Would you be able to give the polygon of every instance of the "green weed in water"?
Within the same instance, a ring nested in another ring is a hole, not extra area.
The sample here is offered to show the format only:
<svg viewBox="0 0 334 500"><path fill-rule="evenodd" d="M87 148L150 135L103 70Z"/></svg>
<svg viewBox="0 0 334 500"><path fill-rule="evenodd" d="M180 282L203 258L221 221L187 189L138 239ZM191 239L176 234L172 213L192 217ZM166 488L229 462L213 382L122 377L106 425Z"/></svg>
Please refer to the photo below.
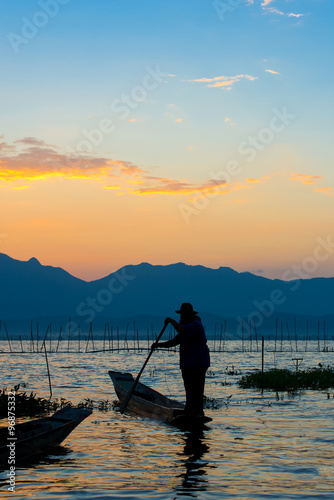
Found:
<svg viewBox="0 0 334 500"><path fill-rule="evenodd" d="M260 371L244 376L238 381L239 386L243 388L262 388L277 391L286 391L293 392L301 389L324 390L334 387L334 368L328 366L327 369L320 364L319 367L305 369L295 372L285 369L273 369L263 373L263 381L262 380L262 372Z"/></svg>
<svg viewBox="0 0 334 500"><path fill-rule="evenodd" d="M25 392L20 392L20 385L16 385L13 390L15 393L15 414L17 418L28 416L38 416L48 414L64 407L83 408L87 408L91 409L95 408L100 411L110 411L113 407L113 403L109 402L109 400L95 402L91 399L87 398L75 405L71 401L64 398L58 398L51 400L38 397L32 391L29 395ZM8 393L6 388L0 390L0 420L8 417Z"/></svg>

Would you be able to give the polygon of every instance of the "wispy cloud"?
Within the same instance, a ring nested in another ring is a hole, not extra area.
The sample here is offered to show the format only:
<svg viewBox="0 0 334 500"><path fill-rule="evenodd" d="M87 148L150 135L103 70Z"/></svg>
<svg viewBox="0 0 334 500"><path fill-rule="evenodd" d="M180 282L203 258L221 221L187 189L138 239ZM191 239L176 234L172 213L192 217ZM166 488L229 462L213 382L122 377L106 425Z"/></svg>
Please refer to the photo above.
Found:
<svg viewBox="0 0 334 500"><path fill-rule="evenodd" d="M261 4L261 6L263 10L266 14L277 14L275 15L290 17L299 18L304 16L304 14L291 13L287 13L280 10L272 5L276 0L264 0Z"/></svg>
<svg viewBox="0 0 334 500"><path fill-rule="evenodd" d="M64 154L57 151L56 147L48 144L38 139L29 137L15 141L14 145L8 144L4 141L0 144L0 185L9 184L12 189L25 189L33 182L43 181L58 177L66 179L84 179L94 181L100 181L104 188L122 193L130 193L140 195L150 195L154 194L169 195L181 195L194 196L202 193L207 194L213 193L223 195L244 188L250 188L252 183L260 182L264 179L247 179L245 183L235 182L228 183L224 180L211 179L198 184L190 180L166 178L151 175L149 171L142 169L128 161L99 157L93 157Z"/></svg>
<svg viewBox="0 0 334 500"><path fill-rule="evenodd" d="M147 176L143 181L143 185L133 190L134 193L141 194L158 194L181 195L187 195L190 197L201 194L215 194L224 195L245 188L250 189L252 184L261 183L270 178L271 177L264 177L257 179L252 179L248 178L245 182L234 181L229 183L223 180L218 180L212 179L200 184L192 183L186 180L175 180L166 178L152 177Z"/></svg>
<svg viewBox="0 0 334 500"><path fill-rule="evenodd" d="M282 16L285 16L285 13L281 11L276 8L272 7L266 7L265 10L266 13L275 14Z"/></svg>
<svg viewBox="0 0 334 500"><path fill-rule="evenodd" d="M253 81L259 78L250 75L244 74L233 76L221 76L209 78L203 78L191 80L192 82L201 83L208 83L208 87L222 87L228 90L235 84L240 81L244 79L245 80Z"/></svg>
<svg viewBox="0 0 334 500"><path fill-rule="evenodd" d="M265 71L272 74L276 75L280 75L280 73L276 71L268 69L265 70Z"/></svg>
<svg viewBox="0 0 334 500"><path fill-rule="evenodd" d="M297 18L305 16L303 15L305 14L300 14L290 13L286 15L289 17L295 17Z"/></svg>
<svg viewBox="0 0 334 500"><path fill-rule="evenodd" d="M45 142L45 141L32 137L24 137L26 138L19 139L14 142L16 144L23 144L31 146L43 147L48 146Z"/></svg>
<svg viewBox="0 0 334 500"><path fill-rule="evenodd" d="M323 177L318 175L314 175L298 173L294 173L288 178L291 180L296 180L304 184L309 185L314 185L319 181L324 178ZM319 187L314 189L314 192L318 193L329 194L332 196L332 187Z"/></svg>
<svg viewBox="0 0 334 500"><path fill-rule="evenodd" d="M203 193L208 194L213 193L226 194L236 190L247 186L237 182L231 183L227 183L226 181L210 180L200 184L194 184L184 180L175 180L166 178L152 177L148 177L143 184L143 186L133 190L134 193L141 194L159 194L182 195L195 195Z"/></svg>
<svg viewBox="0 0 334 500"><path fill-rule="evenodd" d="M317 181L323 177L317 175L313 175L298 173L294 173L288 178L291 180L296 180L301 182L304 184L315 184L316 182Z"/></svg>
<svg viewBox="0 0 334 500"><path fill-rule="evenodd" d="M225 123L231 126L235 126L236 124L237 123L233 122L232 121L230 118L226 117L225 119Z"/></svg>
<svg viewBox="0 0 334 500"><path fill-rule="evenodd" d="M247 178L246 181L252 183L262 183L266 180L270 179L269 175L258 179L252 178Z"/></svg>
<svg viewBox="0 0 334 500"><path fill-rule="evenodd" d="M60 153L55 146L48 145L43 141L32 137L28 137L15 141L14 145L4 142L0 143L0 181L5 181L9 182L21 180L41 180L53 177L60 176L64 178L99 179L112 176L117 177L124 175L128 176L141 175L146 172L130 162L100 157L94 157L77 155L73 155L66 153Z"/></svg>

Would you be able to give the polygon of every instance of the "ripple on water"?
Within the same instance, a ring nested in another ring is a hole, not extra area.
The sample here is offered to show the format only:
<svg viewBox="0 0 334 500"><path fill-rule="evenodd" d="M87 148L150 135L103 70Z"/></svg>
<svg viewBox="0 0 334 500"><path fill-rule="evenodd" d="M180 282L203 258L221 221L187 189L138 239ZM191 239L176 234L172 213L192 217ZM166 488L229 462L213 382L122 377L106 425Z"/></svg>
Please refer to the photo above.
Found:
<svg viewBox="0 0 334 500"><path fill-rule="evenodd" d="M327 399L327 393L308 391L298 397L276 400L276 394L242 390L235 384L240 376L226 375L226 367L232 365L243 373L260 366L262 353L212 353L212 374L207 378L206 396L219 398L223 405L219 410L207 410L213 421L205 432L198 434L182 432L159 422L122 415L113 411L103 413L96 411L74 430L64 443L47 456L17 470L16 485L18 498L41 499L61 498L76 499L172 499L177 497L215 500L226 499L333 499L334 475L332 440L334 421L334 398ZM85 398L96 400L116 399L107 370L113 369L138 373L147 354L115 353L71 353L50 354L49 359L54 395L77 402ZM27 391L48 397L49 391L43 352L28 355L2 355L3 366L7 369L1 375L1 386L11 387L23 380L28 383ZM141 379L160 391L177 399L184 400L182 381L176 353L155 353L150 362L151 371L147 368ZM303 353L305 366L315 366L320 362L328 365L333 357L332 353ZM279 367L293 368L294 353L276 353L275 362ZM6 493L6 471L0 474L3 482L1 492ZM267 364L274 355L266 354ZM233 384L224 387L221 382Z"/></svg>

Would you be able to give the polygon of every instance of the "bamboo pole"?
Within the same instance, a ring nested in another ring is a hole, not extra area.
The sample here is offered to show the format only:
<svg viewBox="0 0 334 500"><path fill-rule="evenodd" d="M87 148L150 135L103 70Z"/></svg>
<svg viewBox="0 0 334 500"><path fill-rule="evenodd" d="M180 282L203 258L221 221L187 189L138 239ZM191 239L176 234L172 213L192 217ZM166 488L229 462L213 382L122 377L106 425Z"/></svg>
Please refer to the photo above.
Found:
<svg viewBox="0 0 334 500"><path fill-rule="evenodd" d="M219 346L219 352L221 352L222 342L222 336L223 328L223 324L221 323L220 333Z"/></svg>
<svg viewBox="0 0 334 500"><path fill-rule="evenodd" d="M134 325L133 338L133 342L134 350L135 352L136 344L136 330L135 319L134 321Z"/></svg>
<svg viewBox="0 0 334 500"><path fill-rule="evenodd" d="M90 322L90 325L88 337L86 347L86 352L88 351L88 347L90 338L92 339L92 342L93 352L95 349L93 335L92 322Z"/></svg>
<svg viewBox="0 0 334 500"><path fill-rule="evenodd" d="M226 332L226 320L225 318L224 325L224 329L223 344L223 352L225 352L225 348Z"/></svg>
<svg viewBox="0 0 334 500"><path fill-rule="evenodd" d="M250 337L249 335L250 347L250 352L252 352L252 332L251 321L249 321L249 333Z"/></svg>
<svg viewBox="0 0 334 500"><path fill-rule="evenodd" d="M32 320L31 323L31 346L32 352L35 352L34 343L33 335Z"/></svg>
<svg viewBox="0 0 334 500"><path fill-rule="evenodd" d="M68 342L67 351L68 353L70 349L70 345L71 331L71 318L69 318L69 322L68 335Z"/></svg>
<svg viewBox="0 0 334 500"><path fill-rule="evenodd" d="M286 322L287 329L288 339L289 343L290 341L290 349L292 353L293 349L290 335L288 322Z"/></svg>
<svg viewBox="0 0 334 500"><path fill-rule="evenodd" d="M242 352L244 352L244 331L243 318L242 321Z"/></svg>
<svg viewBox="0 0 334 500"><path fill-rule="evenodd" d="M50 374L48 361L45 340L43 342L45 354L47 368L49 384L50 394L50 399L49 397L50 401L52 397L52 392L51 379Z"/></svg>
<svg viewBox="0 0 334 500"><path fill-rule="evenodd" d="M58 339L57 347L56 348L56 352L58 352L58 350L61 338L62 327L61 325Z"/></svg>
<svg viewBox="0 0 334 500"><path fill-rule="evenodd" d="M263 395L264 387L264 338L262 335L262 369L261 388L261 392Z"/></svg>
<svg viewBox="0 0 334 500"><path fill-rule="evenodd" d="M283 323L281 319L281 353L283 350Z"/></svg>
<svg viewBox="0 0 334 500"><path fill-rule="evenodd" d="M217 324L215 321L214 336L214 344L213 349L215 353L216 343L216 336Z"/></svg>
<svg viewBox="0 0 334 500"><path fill-rule="evenodd" d="M6 324L6 322L4 322L5 329L8 342L9 346L10 352L12 352L12 349L10 340Z"/></svg>
<svg viewBox="0 0 334 500"><path fill-rule="evenodd" d="M124 348L126 345L126 347L129 352L127 337L128 333L129 321L127 324L125 336L124 343Z"/></svg>
<svg viewBox="0 0 334 500"><path fill-rule="evenodd" d="M39 335L39 324L37 321L37 329L36 344L36 352L38 352Z"/></svg>
<svg viewBox="0 0 334 500"><path fill-rule="evenodd" d="M104 335L103 340L103 351L105 351L105 347L106 335L107 324L105 323Z"/></svg>
<svg viewBox="0 0 334 500"><path fill-rule="evenodd" d="M298 346L297 331L296 318L294 318L294 324L295 336L296 352L298 351Z"/></svg>
<svg viewBox="0 0 334 500"><path fill-rule="evenodd" d="M94 341L93 332L92 321L91 323L91 334L92 342L93 350L95 350Z"/></svg>
<svg viewBox="0 0 334 500"><path fill-rule="evenodd" d="M42 346L40 351L44 350L43 349L43 345L45 348L45 344L46 338L49 330L49 326L51 325L48 325L44 338L42 342Z"/></svg>

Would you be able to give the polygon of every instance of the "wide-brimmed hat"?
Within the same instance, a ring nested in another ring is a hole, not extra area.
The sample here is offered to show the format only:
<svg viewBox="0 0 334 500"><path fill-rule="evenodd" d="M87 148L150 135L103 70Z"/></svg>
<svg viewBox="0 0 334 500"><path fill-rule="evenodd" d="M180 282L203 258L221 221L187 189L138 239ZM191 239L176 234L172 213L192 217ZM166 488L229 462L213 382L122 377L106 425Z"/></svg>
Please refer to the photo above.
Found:
<svg viewBox="0 0 334 500"><path fill-rule="evenodd" d="M178 314L181 314L190 316L198 314L198 312L193 310L193 308L192 304L188 303L183 303L180 308L180 310L178 310L174 311Z"/></svg>

